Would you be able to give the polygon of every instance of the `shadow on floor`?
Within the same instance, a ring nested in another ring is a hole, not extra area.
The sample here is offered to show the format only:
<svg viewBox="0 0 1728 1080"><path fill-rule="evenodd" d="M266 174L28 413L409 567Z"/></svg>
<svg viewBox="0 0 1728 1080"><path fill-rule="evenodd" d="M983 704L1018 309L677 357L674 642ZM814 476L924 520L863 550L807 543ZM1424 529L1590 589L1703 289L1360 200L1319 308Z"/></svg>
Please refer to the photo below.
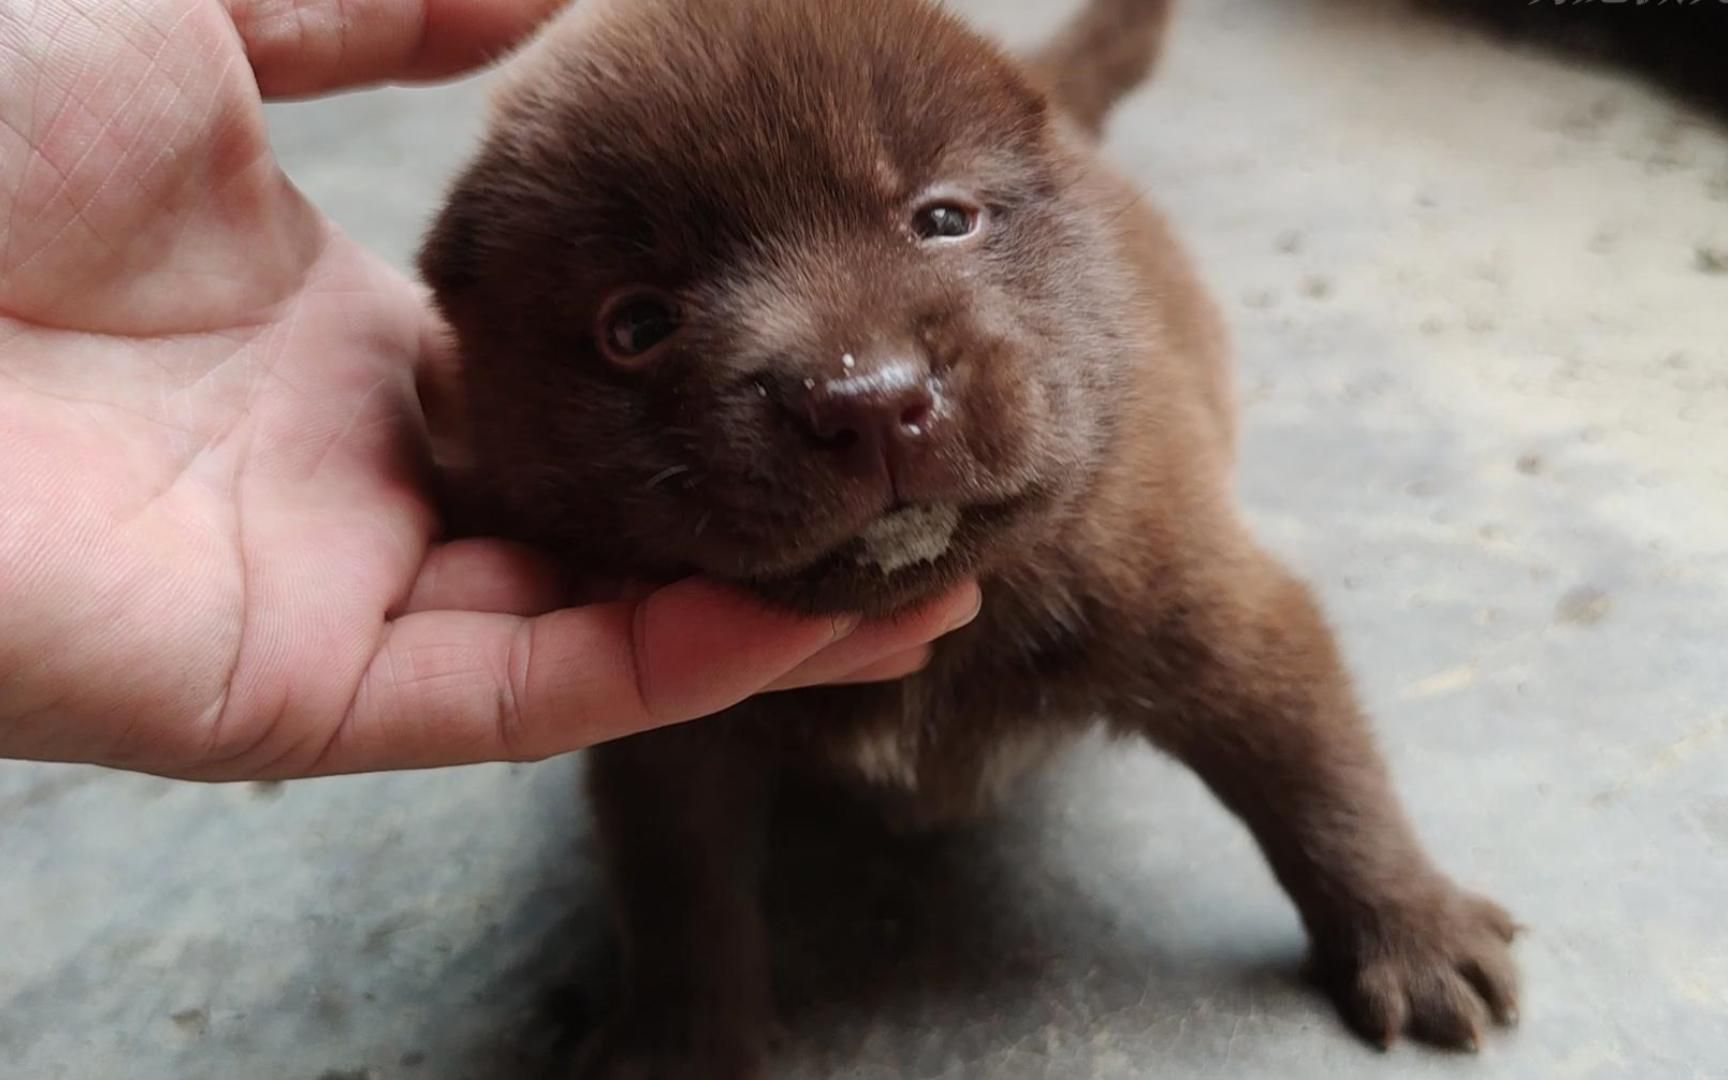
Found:
<svg viewBox="0 0 1728 1080"><path fill-rule="evenodd" d="M1455 16L1512 40L1536 44L1585 63L1622 67L1728 120L1728 12L1718 0L1617 3L1556 0L1423 0L1423 6L1443 16Z"/></svg>
<svg viewBox="0 0 1728 1080"><path fill-rule="evenodd" d="M1299 953L1246 949L1211 955L1183 932L1194 914L1167 908L1186 899L1179 867L1164 866L1083 814L1078 822L1055 806L1062 786L1087 783L1083 765L1059 769L998 817L947 831L901 835L882 825L870 809L806 791L788 794L779 806L764 899L773 935L776 994L788 1038L776 1059L776 1077L841 1076L857 1061L892 1066L898 1076L938 1075L955 1063L999 1060L1017 1045L1046 1040L1054 1030L1077 1038L1124 1021L1144 1027L1148 1015L1175 1025L1196 982L1278 997L1313 996L1314 1016L1326 1021L1326 1005L1299 980ZM521 966L502 975L496 993L535 995L521 1022L479 1051L472 1068L487 1077L559 1077L617 993L618 955L605 921L594 918L601 890L587 849L583 875L573 884L567 863L548 867L549 876L576 893ZM1142 887L1146 872L1171 879L1169 898Z"/></svg>

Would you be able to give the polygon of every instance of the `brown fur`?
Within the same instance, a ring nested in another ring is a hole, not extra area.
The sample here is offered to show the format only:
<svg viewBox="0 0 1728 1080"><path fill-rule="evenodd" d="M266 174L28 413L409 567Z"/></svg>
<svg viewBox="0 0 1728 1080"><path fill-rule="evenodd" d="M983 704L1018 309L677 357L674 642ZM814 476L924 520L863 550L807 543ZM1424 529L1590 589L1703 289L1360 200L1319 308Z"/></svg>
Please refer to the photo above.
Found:
<svg viewBox="0 0 1728 1080"><path fill-rule="evenodd" d="M1091 134L1157 55L1165 0L1100 0L1034 63L1022 67L922 0L593 0L570 13L518 67L490 139L431 235L422 264L460 338L479 463L520 533L559 548L585 572L645 578L705 570L802 608L892 611L966 576L982 577L987 607L975 625L939 645L928 671L898 683L765 697L711 720L597 749L590 782L624 925L629 988L616 1020L588 1050L581 1076L729 1079L761 1075L772 1011L756 877L774 777L817 774L869 793L900 818L922 822L980 811L1045 750L1105 715L1116 733L1145 738L1190 765L1253 831L1312 935L1316 965L1349 1021L1381 1043L1406 1032L1460 1047L1515 1010L1510 921L1497 906L1458 891L1425 857L1398 805L1322 618L1306 589L1252 541L1233 507L1231 398L1220 321L1161 218L1095 154ZM873 448L853 471L804 419L837 382L842 352L867 372L912 364L941 403L929 430L889 451L891 486L960 507L960 525L940 558L893 571L859 565L853 534L885 509ZM640 282L684 297L685 330L641 369L606 362L593 323L608 292ZM900 217L928 183L960 184L994 207L982 237L939 249L906 238Z"/></svg>

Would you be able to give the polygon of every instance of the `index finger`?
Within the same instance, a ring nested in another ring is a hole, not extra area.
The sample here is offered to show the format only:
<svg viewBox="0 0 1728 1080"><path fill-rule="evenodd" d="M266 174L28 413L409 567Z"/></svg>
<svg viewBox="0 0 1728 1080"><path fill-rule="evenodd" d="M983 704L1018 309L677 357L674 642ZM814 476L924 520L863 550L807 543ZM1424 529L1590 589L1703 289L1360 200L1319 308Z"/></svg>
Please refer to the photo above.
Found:
<svg viewBox="0 0 1728 1080"><path fill-rule="evenodd" d="M427 80L450 76L498 59L563 4L564 0L228 0L230 15L242 39L262 93L267 97L299 96L391 80Z"/></svg>

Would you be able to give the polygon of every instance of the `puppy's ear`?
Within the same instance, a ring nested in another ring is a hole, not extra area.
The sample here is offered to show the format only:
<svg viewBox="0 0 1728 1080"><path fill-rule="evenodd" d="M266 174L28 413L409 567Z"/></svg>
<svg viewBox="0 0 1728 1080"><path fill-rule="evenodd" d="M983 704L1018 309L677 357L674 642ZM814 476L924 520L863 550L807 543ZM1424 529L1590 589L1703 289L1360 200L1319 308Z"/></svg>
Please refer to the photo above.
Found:
<svg viewBox="0 0 1728 1080"><path fill-rule="evenodd" d="M1117 103L1149 77L1160 55L1175 0L1090 0L1053 40L1031 57L1032 69L1061 105L1084 129L1096 135Z"/></svg>

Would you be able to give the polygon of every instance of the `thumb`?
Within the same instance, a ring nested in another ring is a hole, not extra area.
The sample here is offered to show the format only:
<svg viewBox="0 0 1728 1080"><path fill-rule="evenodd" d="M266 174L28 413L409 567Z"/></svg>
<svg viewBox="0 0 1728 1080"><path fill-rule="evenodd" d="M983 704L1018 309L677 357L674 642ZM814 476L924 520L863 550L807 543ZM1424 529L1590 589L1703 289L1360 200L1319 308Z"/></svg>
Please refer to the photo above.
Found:
<svg viewBox="0 0 1728 1080"><path fill-rule="evenodd" d="M392 80L423 80L449 76L489 63L513 47L566 0L227 0L231 18L241 37L262 93L267 97L292 97Z"/></svg>
<svg viewBox="0 0 1728 1080"><path fill-rule="evenodd" d="M863 624L852 618L803 617L779 611L725 587L691 579L641 599L559 611L534 618L476 612L420 611L391 622L351 704L315 760L281 763L283 775L312 775L444 766L487 761L540 759L618 737L719 712L771 687L809 685L892 661L884 677L899 677L922 662L918 648L965 622L977 611L977 589L963 587L899 618Z"/></svg>

